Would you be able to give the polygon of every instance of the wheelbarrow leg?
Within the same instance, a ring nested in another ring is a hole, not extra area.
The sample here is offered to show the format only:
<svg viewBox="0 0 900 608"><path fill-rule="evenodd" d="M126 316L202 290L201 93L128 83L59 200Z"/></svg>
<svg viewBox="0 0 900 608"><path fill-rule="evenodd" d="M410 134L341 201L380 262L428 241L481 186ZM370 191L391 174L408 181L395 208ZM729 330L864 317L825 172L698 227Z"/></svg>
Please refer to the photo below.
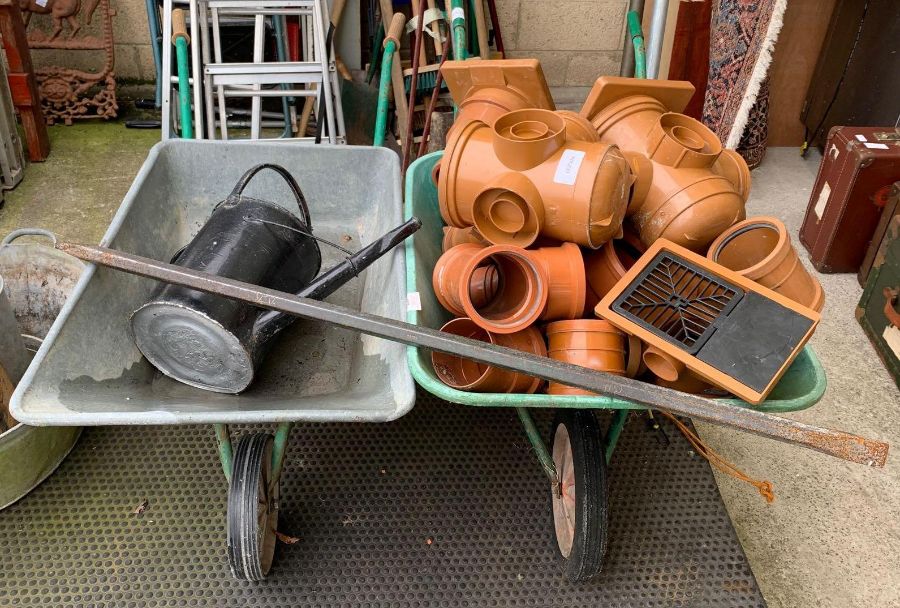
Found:
<svg viewBox="0 0 900 608"><path fill-rule="evenodd" d="M293 424L289 422L278 423L275 434L272 456L272 483L278 483L282 471L289 437ZM233 467L233 450L228 424L214 424L215 435L217 440L219 457L222 465L226 480L230 481Z"/></svg>
<svg viewBox="0 0 900 608"><path fill-rule="evenodd" d="M618 409L615 414L608 430L606 438L605 457L607 465L611 460L611 458L628 417L630 410L626 409Z"/></svg>
<svg viewBox="0 0 900 608"><path fill-rule="evenodd" d="M218 452L222 467L227 481L231 481L233 466L233 453L232 444L229 431L227 424L214 424L215 434L218 446Z"/></svg>
<svg viewBox="0 0 900 608"><path fill-rule="evenodd" d="M560 494L560 487L558 473L552 457L547 448L545 443L535 425L528 409L523 407L517 407L516 410L528 438L542 467L550 482L553 496L558 498Z"/></svg>
<svg viewBox="0 0 900 608"><path fill-rule="evenodd" d="M289 438L293 423L289 422L283 422L278 424L275 434L272 455L272 477L271 482L275 484L279 483L285 458Z"/></svg>

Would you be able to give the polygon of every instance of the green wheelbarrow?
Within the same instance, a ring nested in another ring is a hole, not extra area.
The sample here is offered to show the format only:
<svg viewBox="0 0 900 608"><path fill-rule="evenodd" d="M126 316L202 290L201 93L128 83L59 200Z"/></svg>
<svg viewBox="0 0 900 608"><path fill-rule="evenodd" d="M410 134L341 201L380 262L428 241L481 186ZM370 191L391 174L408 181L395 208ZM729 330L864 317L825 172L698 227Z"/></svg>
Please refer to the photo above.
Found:
<svg viewBox="0 0 900 608"><path fill-rule="evenodd" d="M645 410L645 406L626 400L601 396L564 396L541 394L500 394L463 392L442 384L433 369L429 350L408 347L408 365L415 381L428 392L448 402L481 407L509 407L515 409L539 461L550 482L553 508L553 531L569 580L586 580L600 571L608 537L608 484L607 467L611 460L619 437L631 410ZM407 316L410 323L436 329L452 318L439 303L432 288L432 271L441 252L443 221L439 212L437 191L431 172L443 153L437 152L418 159L408 169L405 187L405 218L417 216L424 226L406 242L407 297L410 302L420 302L420 306L411 306ZM811 407L823 396L826 386L825 372L812 349L806 346L765 402L755 407L734 398L728 402L767 412L789 412ZM529 408L553 408L556 412L549 449L532 419ZM601 431L595 410L612 410L612 415L605 432Z"/></svg>

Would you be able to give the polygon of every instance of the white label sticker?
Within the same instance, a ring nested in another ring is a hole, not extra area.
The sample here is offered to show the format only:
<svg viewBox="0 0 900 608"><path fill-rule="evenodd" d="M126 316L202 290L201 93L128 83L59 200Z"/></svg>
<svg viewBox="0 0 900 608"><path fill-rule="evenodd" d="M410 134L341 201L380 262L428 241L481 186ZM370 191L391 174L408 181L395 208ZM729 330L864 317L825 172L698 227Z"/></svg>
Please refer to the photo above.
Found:
<svg viewBox="0 0 900 608"><path fill-rule="evenodd" d="M465 10L461 7L454 7L451 12L451 22L458 19L465 20Z"/></svg>
<svg viewBox="0 0 900 608"><path fill-rule="evenodd" d="M867 140L867 139L864 135L860 134L858 134L855 136L858 141L862 142L866 142Z"/></svg>
<svg viewBox="0 0 900 608"><path fill-rule="evenodd" d="M417 292L412 292L407 294L407 309L413 311L419 311L422 309L421 302L420 294Z"/></svg>
<svg viewBox="0 0 900 608"><path fill-rule="evenodd" d="M879 149L886 150L890 148L887 144L879 143L870 143L866 142L868 143L864 143L864 146L869 149Z"/></svg>
<svg viewBox="0 0 900 608"><path fill-rule="evenodd" d="M574 185L576 181L578 171L585 157L585 152L581 151L567 149L563 151L554 176L554 182L559 184L570 185Z"/></svg>
<svg viewBox="0 0 900 608"><path fill-rule="evenodd" d="M900 358L900 328L891 325L887 325L882 334L882 338L897 358Z"/></svg>
<svg viewBox="0 0 900 608"><path fill-rule="evenodd" d="M816 216L819 221L822 217L831 193L831 188L829 183L825 182L817 200L814 210Z"/></svg>

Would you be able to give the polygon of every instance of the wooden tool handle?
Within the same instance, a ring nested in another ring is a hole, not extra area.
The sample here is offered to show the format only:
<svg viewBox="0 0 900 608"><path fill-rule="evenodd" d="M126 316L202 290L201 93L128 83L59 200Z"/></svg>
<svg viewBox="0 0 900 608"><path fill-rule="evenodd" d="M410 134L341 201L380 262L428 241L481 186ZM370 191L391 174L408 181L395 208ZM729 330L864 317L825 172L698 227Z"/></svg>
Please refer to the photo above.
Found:
<svg viewBox="0 0 900 608"><path fill-rule="evenodd" d="M390 27L391 21L395 12L391 0L379 0L380 11L383 24L387 31Z"/></svg>
<svg viewBox="0 0 900 608"><path fill-rule="evenodd" d="M432 31L435 35L432 39L435 58L440 57L442 53L442 28L443 20L440 20L433 22ZM436 4L435 0L427 0L427 5L429 10L433 10L436 9Z"/></svg>
<svg viewBox="0 0 900 608"><path fill-rule="evenodd" d="M331 19L331 23L336 29L340 22L342 15L344 9L346 4L346 0L334 0L332 7Z"/></svg>
<svg viewBox="0 0 900 608"><path fill-rule="evenodd" d="M490 51L486 18L484 9L483 0L474 0L474 15L476 26L476 30L479 47L479 54L482 59L490 59Z"/></svg>
<svg viewBox="0 0 900 608"><path fill-rule="evenodd" d="M393 40L395 44L395 50L399 51L406 21L405 16L401 13L398 12L393 15L383 46L386 46L388 40Z"/></svg>
<svg viewBox="0 0 900 608"><path fill-rule="evenodd" d="M175 44L179 37L183 37L190 44L190 38L187 32L185 17L185 11L182 9L174 9L172 12L172 43Z"/></svg>

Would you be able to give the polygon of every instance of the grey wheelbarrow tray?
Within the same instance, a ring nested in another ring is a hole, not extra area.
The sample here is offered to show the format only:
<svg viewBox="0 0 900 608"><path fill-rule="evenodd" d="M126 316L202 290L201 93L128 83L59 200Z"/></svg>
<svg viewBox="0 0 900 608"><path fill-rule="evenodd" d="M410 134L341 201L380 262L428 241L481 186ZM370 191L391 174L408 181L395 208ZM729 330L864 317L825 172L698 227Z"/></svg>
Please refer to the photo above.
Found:
<svg viewBox="0 0 900 608"><path fill-rule="evenodd" d="M403 345L317 322L299 321L284 332L262 367L259 379L241 395L218 394L185 386L158 373L142 356L131 338L129 316L148 298L155 282L89 264L10 402L13 415L26 424L68 426L214 423L226 477L232 474L232 449L227 423L279 423L272 452L273 480L278 479L292 421L388 421L406 414L414 405L415 391ZM281 164L296 177L310 206L314 234L355 251L402 222L399 164L394 152L366 147L173 140L154 145L100 244L167 262L193 236L247 168L260 163ZM327 299L333 303L402 321L406 312L404 251L399 246ZM288 206L294 200L274 172L263 171L248 186L246 194ZM322 243L323 269L333 266L344 254Z"/></svg>

